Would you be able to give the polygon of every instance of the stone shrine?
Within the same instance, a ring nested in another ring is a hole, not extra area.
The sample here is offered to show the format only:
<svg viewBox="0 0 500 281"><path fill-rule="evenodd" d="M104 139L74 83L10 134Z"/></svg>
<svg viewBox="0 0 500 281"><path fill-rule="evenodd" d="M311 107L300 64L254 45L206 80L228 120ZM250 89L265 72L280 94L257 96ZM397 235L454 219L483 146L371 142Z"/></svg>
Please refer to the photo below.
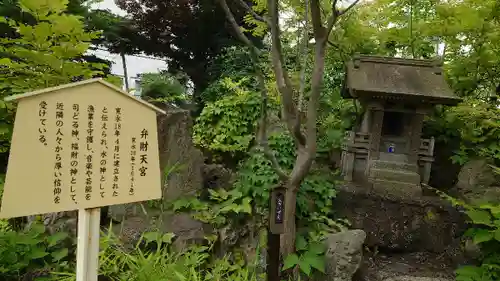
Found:
<svg viewBox="0 0 500 281"><path fill-rule="evenodd" d="M428 183L433 160L434 138L426 139L422 138L422 131L424 116L430 113L433 107L439 104L452 106L457 104L462 100L455 96L447 84L443 75L442 64L436 61L368 56L355 56L347 65L342 95L344 98L357 99L363 107L363 118L360 126L347 134L343 149L341 165L344 181L369 187L374 192L393 195L422 196L421 183Z"/></svg>

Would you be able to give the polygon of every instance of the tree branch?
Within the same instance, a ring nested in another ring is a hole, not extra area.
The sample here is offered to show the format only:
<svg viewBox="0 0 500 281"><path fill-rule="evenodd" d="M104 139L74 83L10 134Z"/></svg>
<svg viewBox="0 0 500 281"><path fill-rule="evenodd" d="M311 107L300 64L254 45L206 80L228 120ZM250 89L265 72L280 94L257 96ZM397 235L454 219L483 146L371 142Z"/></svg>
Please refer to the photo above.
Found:
<svg viewBox="0 0 500 281"><path fill-rule="evenodd" d="M299 51L299 56L302 56L303 62L300 71L300 81L299 90L298 105L298 109L299 113L302 112L303 106L304 95L305 87L305 72L307 65L307 46L309 42L308 24L309 14L308 16L309 10L309 5L308 0L305 0L304 25L303 40L301 48Z"/></svg>
<svg viewBox="0 0 500 281"><path fill-rule="evenodd" d="M282 98L283 112L283 118L285 121L287 126L297 145L301 146L305 146L305 137L301 131L300 124L300 117L293 99L293 87L283 62L283 56L281 44L279 23L278 0L268 0L268 7L270 16L272 49L271 51L272 57L272 62L278 88Z"/></svg>
<svg viewBox="0 0 500 281"><path fill-rule="evenodd" d="M250 48L252 50L257 50L253 43L249 40L247 36L243 33L233 15L228 5L227 4L226 0L218 0L218 1L226 16L227 21L228 20L236 34L237 38Z"/></svg>
<svg viewBox="0 0 500 281"><path fill-rule="evenodd" d="M340 46L339 45L335 43L330 40L328 40L328 44L333 47L339 50L340 50Z"/></svg>
<svg viewBox="0 0 500 281"><path fill-rule="evenodd" d="M315 40L314 66L311 81L311 93L308 104L306 126L306 145L304 150L298 149L297 154L296 164L290 176L291 183L299 183L305 176L309 170L315 157L317 148L317 121L319 102L325 66L325 54L329 35L334 25L338 20L341 14L336 8L337 0L332 1L332 13L328 19L326 29L323 25L322 20L321 9L319 0L311 0L311 14ZM351 9L359 0L357 0L347 9Z"/></svg>
<svg viewBox="0 0 500 281"><path fill-rule="evenodd" d="M345 10L341 11L336 8L337 0L332 1L332 13L329 18L327 22L326 33L326 37L328 37L333 27L340 17L350 11L356 4L360 2L360 0L356 0L348 6Z"/></svg>
<svg viewBox="0 0 500 281"><path fill-rule="evenodd" d="M267 118L268 98L267 87L266 89L264 74L259 66L259 51L249 39L242 32L227 4L226 0L218 0L220 5L224 11L227 19L235 31L239 39L249 47L250 51L250 55L253 62L261 94L261 115L257 139L259 144L263 149L264 154L271 163L273 168L281 180L286 182L288 180L288 176L282 168L279 163L268 144L267 137Z"/></svg>
<svg viewBox="0 0 500 281"><path fill-rule="evenodd" d="M262 147L265 157L270 161L273 168L277 174L281 181L286 182L288 181L289 177L281 167L276 157L273 152L268 143L267 132L267 95L263 99L261 105L261 116L259 128L258 139L259 145Z"/></svg>
<svg viewBox="0 0 500 281"><path fill-rule="evenodd" d="M329 35L335 24L340 16L340 13L338 9L334 5L336 5L336 1L334 1L332 8L332 12L329 18L328 17L327 25L325 33L326 33L325 36L327 39Z"/></svg>
<svg viewBox="0 0 500 281"><path fill-rule="evenodd" d="M238 4L242 7L257 20L266 23L269 27L270 25L270 23L268 19L264 17L259 15L243 0L237 0Z"/></svg>
<svg viewBox="0 0 500 281"><path fill-rule="evenodd" d="M349 12L349 10L350 10L356 5L360 2L360 0L356 0L344 10L342 11L340 11L339 16L343 15Z"/></svg>
<svg viewBox="0 0 500 281"><path fill-rule="evenodd" d="M311 10L311 17L314 35L315 39L322 37L322 35L324 28L322 24L321 8L320 7L319 0L311 0L310 4Z"/></svg>

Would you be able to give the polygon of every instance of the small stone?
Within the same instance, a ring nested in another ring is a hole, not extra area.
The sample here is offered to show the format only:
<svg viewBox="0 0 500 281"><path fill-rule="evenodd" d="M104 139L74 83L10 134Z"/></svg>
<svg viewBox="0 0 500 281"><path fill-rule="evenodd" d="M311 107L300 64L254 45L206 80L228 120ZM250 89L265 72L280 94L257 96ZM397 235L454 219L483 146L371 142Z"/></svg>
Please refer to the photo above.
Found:
<svg viewBox="0 0 500 281"><path fill-rule="evenodd" d="M326 262L326 280L331 281L342 281L351 280L353 276L360 266L362 261L362 255L363 245L366 238L366 233L362 230L357 229L355 230L349 230L329 235L326 242L327 243Z"/></svg>

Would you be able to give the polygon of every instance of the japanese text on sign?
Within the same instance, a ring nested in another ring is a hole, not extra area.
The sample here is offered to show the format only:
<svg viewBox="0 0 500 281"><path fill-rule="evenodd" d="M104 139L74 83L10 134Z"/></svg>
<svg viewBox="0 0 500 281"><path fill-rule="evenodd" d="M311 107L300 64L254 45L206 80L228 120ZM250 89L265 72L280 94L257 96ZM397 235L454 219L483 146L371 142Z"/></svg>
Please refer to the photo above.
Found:
<svg viewBox="0 0 500 281"><path fill-rule="evenodd" d="M38 130L39 132L39 141L45 146L49 145L47 143L46 135L47 131L46 126L47 117L46 119L47 109L47 103L44 101L43 101L39 103L39 116L40 126Z"/></svg>
<svg viewBox="0 0 500 281"><path fill-rule="evenodd" d="M79 126L80 108L78 104L73 104L72 108L73 110L71 137L72 138L70 159L70 178L71 176L70 183L70 197L73 202L77 204L76 194L77 176L79 172L78 170L79 162L79 134L80 136Z"/></svg>
<svg viewBox="0 0 500 281"><path fill-rule="evenodd" d="M136 156L136 152L137 154L136 147L136 137L132 137L131 153L130 158L131 167L130 178L130 182L129 195L134 195L135 189L134 191L135 185L135 176Z"/></svg>
<svg viewBox="0 0 500 281"><path fill-rule="evenodd" d="M86 141L86 169L85 194L85 200L91 200L92 196L93 186L93 159L94 129L94 117L95 109L93 105L89 105L87 108L88 121Z"/></svg>
<svg viewBox="0 0 500 281"><path fill-rule="evenodd" d="M56 105L56 110L55 114L56 126L57 131L56 134L55 159L54 172L54 190L53 188L54 202L55 204L59 204L61 199L62 187L61 189L62 183L62 171L63 166L62 157L62 149L63 151L62 143L63 137L62 128L64 124L63 117L64 119L64 104L59 102Z"/></svg>
<svg viewBox="0 0 500 281"><path fill-rule="evenodd" d="M161 177L157 136L157 116L164 111L146 102L133 97L110 84L100 80L86 81L39 90L29 93L7 97L5 101L13 101L17 103L14 127L8 161L8 165L0 210L0 217L6 218L101 207L157 199L161 197ZM29 176L25 172L30 171Z"/></svg>
<svg viewBox="0 0 500 281"><path fill-rule="evenodd" d="M101 148L100 157L100 165L99 169L100 173L100 178L99 182L101 199L105 197L105 187L107 167L107 163L108 157L107 153L108 149L108 120L109 120L107 107L103 107L101 114L101 135L100 144Z"/></svg>
<svg viewBox="0 0 500 281"><path fill-rule="evenodd" d="M119 186L120 164L120 154L119 156L120 148L121 123L121 108L115 108L115 116L114 131L115 141L113 159L113 168L114 166L113 173L113 185L112 187L113 191L112 196L114 197L118 196L119 192Z"/></svg>
<svg viewBox="0 0 500 281"><path fill-rule="evenodd" d="M140 176L144 177L147 173L148 165L147 158L148 142L148 138L149 132L145 129L144 128L141 132L140 153L141 151L140 158L140 163L138 163L142 166L139 168Z"/></svg>
<svg viewBox="0 0 500 281"><path fill-rule="evenodd" d="M276 193L276 198L275 219L275 223L279 224L283 223L284 204L284 194L283 192L280 192Z"/></svg>

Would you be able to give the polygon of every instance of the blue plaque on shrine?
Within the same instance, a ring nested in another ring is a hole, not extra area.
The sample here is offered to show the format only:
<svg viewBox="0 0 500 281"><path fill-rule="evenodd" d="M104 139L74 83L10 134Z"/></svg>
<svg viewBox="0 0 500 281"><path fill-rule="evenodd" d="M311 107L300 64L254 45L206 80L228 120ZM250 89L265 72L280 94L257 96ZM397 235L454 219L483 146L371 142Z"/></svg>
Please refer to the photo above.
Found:
<svg viewBox="0 0 500 281"><path fill-rule="evenodd" d="M388 150L389 153L394 153L395 149L394 144L390 144L392 145L389 145Z"/></svg>

